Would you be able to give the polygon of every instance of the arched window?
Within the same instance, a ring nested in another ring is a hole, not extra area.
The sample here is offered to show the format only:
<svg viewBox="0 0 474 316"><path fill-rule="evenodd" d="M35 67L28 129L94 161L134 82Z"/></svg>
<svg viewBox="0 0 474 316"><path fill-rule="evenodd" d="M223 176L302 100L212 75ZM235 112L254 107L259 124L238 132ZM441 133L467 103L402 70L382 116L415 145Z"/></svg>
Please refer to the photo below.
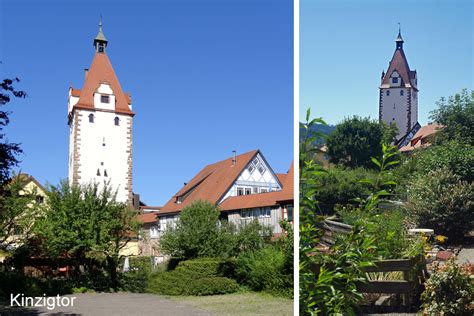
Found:
<svg viewBox="0 0 474 316"><path fill-rule="evenodd" d="M120 121L119 117L115 117L114 120L114 122L115 126L119 126L120 125Z"/></svg>
<svg viewBox="0 0 474 316"><path fill-rule="evenodd" d="M404 94L404 90L400 90L400 96L403 96Z"/></svg>
<svg viewBox="0 0 474 316"><path fill-rule="evenodd" d="M89 114L88 118L89 116L89 121L90 123L94 123L94 116L91 112L91 114Z"/></svg>

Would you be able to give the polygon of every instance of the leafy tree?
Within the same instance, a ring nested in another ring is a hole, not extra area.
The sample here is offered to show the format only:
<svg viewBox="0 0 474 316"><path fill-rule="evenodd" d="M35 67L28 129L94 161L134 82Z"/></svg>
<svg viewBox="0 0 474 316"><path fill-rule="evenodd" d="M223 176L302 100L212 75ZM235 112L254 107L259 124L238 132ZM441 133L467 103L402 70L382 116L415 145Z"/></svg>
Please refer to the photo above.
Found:
<svg viewBox="0 0 474 316"><path fill-rule="evenodd" d="M436 142L441 143L452 140L456 140L470 145L474 145L474 90L472 90L470 94L465 88L462 92L449 97L448 99L442 98L437 103L438 108L431 112L431 119L445 127L437 134Z"/></svg>
<svg viewBox="0 0 474 316"><path fill-rule="evenodd" d="M382 153L381 149L383 143L393 143L397 131L394 125L388 125L383 122L380 123L369 118L362 118L354 115L354 117L345 119L343 122L337 125L335 131L327 138L328 154L331 162L340 165L351 168L361 167L370 168L374 167L371 161L371 157L381 157Z"/></svg>
<svg viewBox="0 0 474 316"><path fill-rule="evenodd" d="M0 197L0 203L1 207L0 216L0 249L5 250L15 243L17 245L22 243L29 238L32 227L33 218L38 215L39 206L36 202L36 190L30 191L25 191L25 186L27 182L26 178L20 175L13 178L12 181L3 185L3 193Z"/></svg>
<svg viewBox="0 0 474 316"><path fill-rule="evenodd" d="M160 246L163 252L167 254L185 259L190 259L202 257L212 257L227 258L232 257L243 251L259 249L269 242L271 234L270 228L260 225L256 220L242 227L237 227L226 221L219 220L220 214L219 209L208 201L196 201L182 210L178 221L176 227L169 228L163 235L160 240Z"/></svg>
<svg viewBox="0 0 474 316"><path fill-rule="evenodd" d="M53 257L63 257L75 259L76 264L87 266L90 261L103 262L109 274L112 286L117 287L117 269L119 262L119 252L137 232L138 224L134 219L135 214L127 205L116 202L115 195L106 184L103 190L99 190L98 184L90 184L83 186L69 185L67 181L62 181L58 187L51 186L47 192L48 202L45 207L44 216L36 222L35 232L47 254Z"/></svg>
<svg viewBox="0 0 474 316"><path fill-rule="evenodd" d="M19 144L15 143L10 143L5 137L3 130L10 122L9 116L10 112L2 110L0 110L0 184L2 184L9 180L11 173L11 168L19 164L17 157L22 151ZM5 79L0 84L0 106L6 105L7 103L11 101L11 97L23 98L27 96L24 91L18 90L13 86L14 82L19 82L18 78L14 79Z"/></svg>

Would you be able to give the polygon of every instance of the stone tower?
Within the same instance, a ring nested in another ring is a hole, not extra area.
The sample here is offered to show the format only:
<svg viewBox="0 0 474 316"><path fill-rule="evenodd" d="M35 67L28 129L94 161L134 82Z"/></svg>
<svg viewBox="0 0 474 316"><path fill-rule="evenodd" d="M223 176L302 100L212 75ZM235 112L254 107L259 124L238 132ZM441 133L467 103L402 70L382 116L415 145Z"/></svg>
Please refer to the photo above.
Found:
<svg viewBox="0 0 474 316"><path fill-rule="evenodd" d="M93 41L95 52L91 67L85 70L85 80L81 90L70 87L68 101L68 123L70 130L69 159L69 180L71 184L82 184L95 182L102 186L106 183L110 183L111 188L117 192L117 201L131 204L132 198L132 123L134 114L132 111L131 98L129 94L123 92L106 52L108 42L103 33L101 20L98 34Z"/></svg>
<svg viewBox="0 0 474 316"><path fill-rule="evenodd" d="M387 72L382 71L379 99L379 120L389 123L395 123L399 131L396 139L399 139L409 132L417 122L418 118L418 100L417 77L416 70L410 70L403 48L403 40L400 30L396 39L396 48L388 68Z"/></svg>

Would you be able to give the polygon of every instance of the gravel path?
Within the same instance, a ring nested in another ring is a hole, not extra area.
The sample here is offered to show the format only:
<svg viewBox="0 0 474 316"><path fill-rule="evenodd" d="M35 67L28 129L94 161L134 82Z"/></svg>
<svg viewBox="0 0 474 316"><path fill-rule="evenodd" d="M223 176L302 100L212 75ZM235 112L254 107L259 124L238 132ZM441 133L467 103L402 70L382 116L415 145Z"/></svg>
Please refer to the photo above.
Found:
<svg viewBox="0 0 474 316"><path fill-rule="evenodd" d="M7 310L0 308L0 315L27 315L58 316L69 315L74 316L79 315L96 316L113 315L122 316L134 315L132 316L163 315L169 315L184 316L189 315L204 316L211 315L209 312L172 300L167 299L158 295L146 294L118 293L87 293L81 294L68 295L65 297L76 297L73 307L57 307L53 310L49 310L45 307L23 309L22 311L14 310Z"/></svg>

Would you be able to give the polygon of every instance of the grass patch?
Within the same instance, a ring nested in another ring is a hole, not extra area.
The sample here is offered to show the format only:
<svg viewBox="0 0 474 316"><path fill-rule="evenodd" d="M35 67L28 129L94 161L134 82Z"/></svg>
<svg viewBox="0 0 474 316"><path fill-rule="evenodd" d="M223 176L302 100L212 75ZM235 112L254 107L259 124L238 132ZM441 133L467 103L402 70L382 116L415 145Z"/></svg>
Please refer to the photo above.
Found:
<svg viewBox="0 0 474 316"><path fill-rule="evenodd" d="M246 292L244 293L236 293L223 295L203 296L189 296L169 297L169 299L181 302L210 312L217 315L270 315L274 316L287 315L293 315L293 300L291 299L276 297L269 294L252 292Z"/></svg>

